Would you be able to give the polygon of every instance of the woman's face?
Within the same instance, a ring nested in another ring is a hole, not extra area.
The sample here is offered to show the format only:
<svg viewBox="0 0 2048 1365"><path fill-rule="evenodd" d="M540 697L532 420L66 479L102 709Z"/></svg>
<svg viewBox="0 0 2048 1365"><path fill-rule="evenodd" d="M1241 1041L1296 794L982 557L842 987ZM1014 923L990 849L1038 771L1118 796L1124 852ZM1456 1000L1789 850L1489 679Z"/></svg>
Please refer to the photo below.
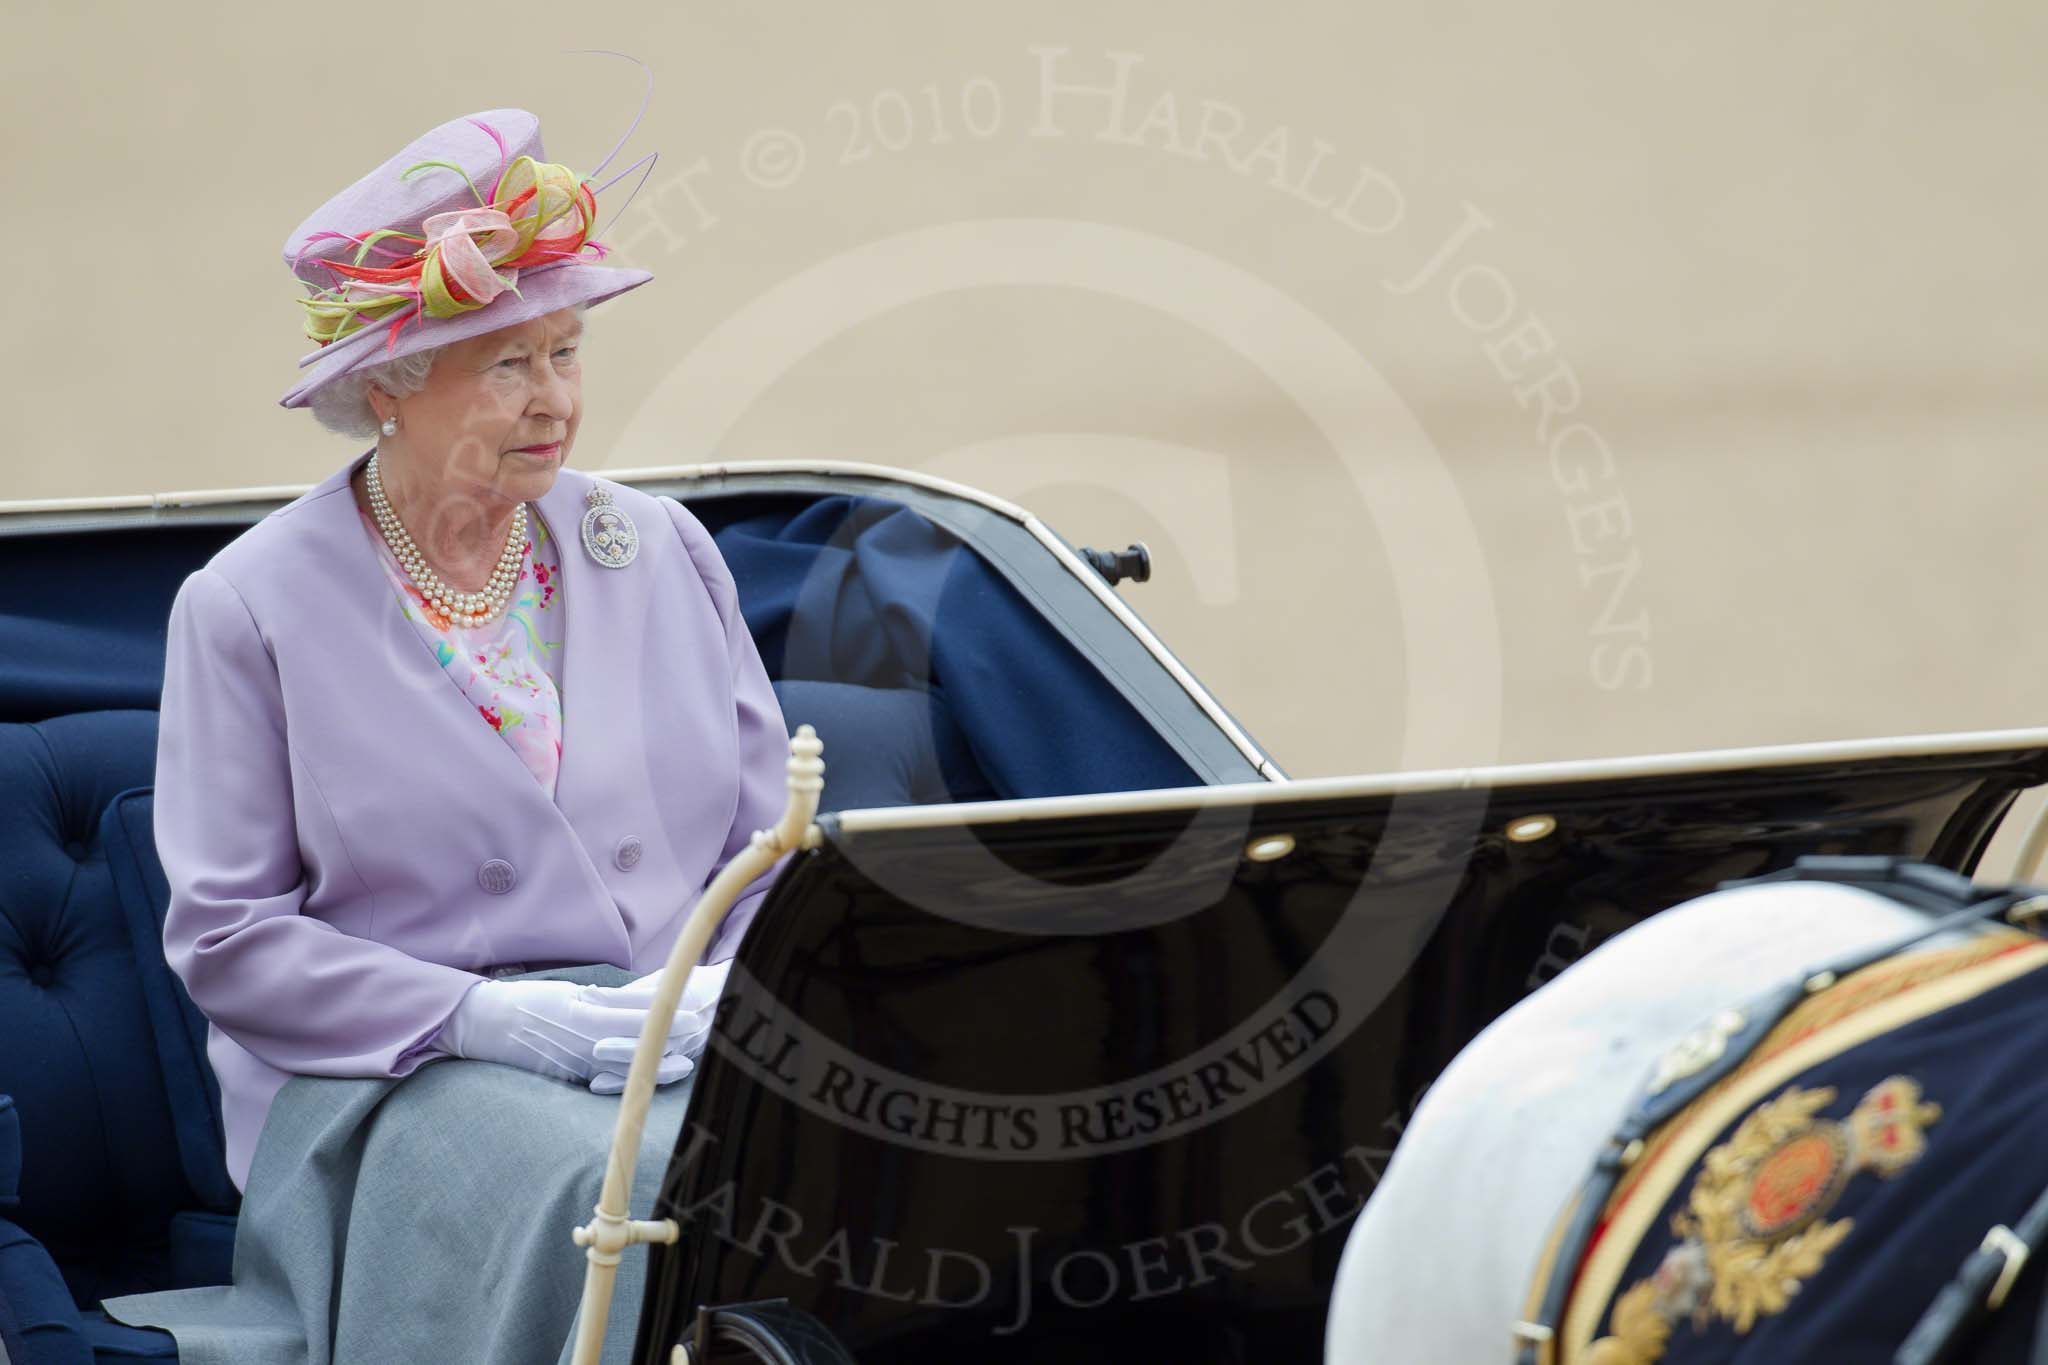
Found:
<svg viewBox="0 0 2048 1365"><path fill-rule="evenodd" d="M444 495L498 496L509 502L534 501L551 487L572 446L580 422L581 374L578 347L584 322L573 308L451 343L436 357L423 391L397 400L401 446L417 475L439 485Z"/></svg>

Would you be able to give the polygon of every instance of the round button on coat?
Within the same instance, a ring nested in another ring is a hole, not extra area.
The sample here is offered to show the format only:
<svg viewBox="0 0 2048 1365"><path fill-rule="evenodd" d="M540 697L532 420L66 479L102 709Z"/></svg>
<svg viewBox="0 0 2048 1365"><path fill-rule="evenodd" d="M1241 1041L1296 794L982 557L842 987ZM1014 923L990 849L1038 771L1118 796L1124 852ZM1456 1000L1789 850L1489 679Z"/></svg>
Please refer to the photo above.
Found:
<svg viewBox="0 0 2048 1365"><path fill-rule="evenodd" d="M478 882L486 892L495 895L505 894L512 889L517 879L516 869L504 859L493 858L483 863L478 870Z"/></svg>
<svg viewBox="0 0 2048 1365"><path fill-rule="evenodd" d="M636 836L628 835L620 840L615 848L614 858L615 864L620 870L629 871L636 867L641 859L643 851L642 841Z"/></svg>

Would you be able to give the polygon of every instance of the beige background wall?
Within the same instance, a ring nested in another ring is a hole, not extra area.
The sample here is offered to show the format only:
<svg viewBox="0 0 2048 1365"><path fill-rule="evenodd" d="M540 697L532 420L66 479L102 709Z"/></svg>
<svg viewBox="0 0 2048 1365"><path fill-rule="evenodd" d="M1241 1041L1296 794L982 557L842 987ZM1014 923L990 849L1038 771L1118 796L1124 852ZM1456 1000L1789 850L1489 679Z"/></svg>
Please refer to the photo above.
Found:
<svg viewBox="0 0 2048 1365"><path fill-rule="evenodd" d="M580 467L803 456L861 459L941 473L1020 499L1079 544L1151 543L1158 572L1128 597L1294 775L2048 723L2036 589L2048 572L2041 536L2046 178L2040 166L2048 12L2034 4L1628 5L1041 3L673 4L542 5L317 7L14 4L0 51L9 187L3 499L315 481L353 450L275 403L305 346L280 248L299 218L434 122L505 104L540 113L550 156L588 171L633 116L640 73L579 46L629 50L654 68L654 102L616 167L658 149L650 184L606 236L657 281L593 315ZM1054 87L1116 84L1124 101Z"/></svg>

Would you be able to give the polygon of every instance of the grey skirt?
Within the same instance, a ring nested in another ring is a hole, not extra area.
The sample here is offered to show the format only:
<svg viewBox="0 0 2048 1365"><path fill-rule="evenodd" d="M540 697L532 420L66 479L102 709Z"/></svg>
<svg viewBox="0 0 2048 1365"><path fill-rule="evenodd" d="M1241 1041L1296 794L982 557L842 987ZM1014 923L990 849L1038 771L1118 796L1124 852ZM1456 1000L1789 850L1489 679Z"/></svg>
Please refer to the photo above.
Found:
<svg viewBox="0 0 2048 1365"><path fill-rule="evenodd" d="M258 1140L238 1224L231 1285L108 1299L104 1309L119 1322L168 1330L177 1340L181 1365L357 1365L361 1362L462 1361L567 1365L586 1262L570 1231L589 1219L601 1186L619 1100L509 1067L470 1061L436 1061L402 1080L295 1078L280 1091ZM692 1077L658 1091L646 1126L630 1204L633 1217L647 1217L682 1125ZM604 1361L627 1361L637 1323L648 1251L634 1247L622 1260L609 1318ZM535 972L530 975L619 985L632 974L607 967Z"/></svg>

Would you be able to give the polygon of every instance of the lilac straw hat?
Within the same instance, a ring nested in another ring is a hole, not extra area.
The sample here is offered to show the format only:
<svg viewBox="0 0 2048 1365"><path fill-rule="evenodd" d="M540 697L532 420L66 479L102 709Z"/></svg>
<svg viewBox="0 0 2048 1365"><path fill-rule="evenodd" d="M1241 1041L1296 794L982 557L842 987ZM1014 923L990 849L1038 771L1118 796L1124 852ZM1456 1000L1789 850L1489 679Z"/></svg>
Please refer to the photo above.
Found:
<svg viewBox="0 0 2048 1365"><path fill-rule="evenodd" d="M601 187L544 158L537 117L520 109L498 109L447 122L426 133L310 215L285 242L284 260L306 287L307 335L321 345L299 362L305 374L280 401L285 408L303 407L315 390L354 370L584 304L593 305L651 280L648 271L599 264L608 248L592 238L596 192L654 157L643 158Z"/></svg>

